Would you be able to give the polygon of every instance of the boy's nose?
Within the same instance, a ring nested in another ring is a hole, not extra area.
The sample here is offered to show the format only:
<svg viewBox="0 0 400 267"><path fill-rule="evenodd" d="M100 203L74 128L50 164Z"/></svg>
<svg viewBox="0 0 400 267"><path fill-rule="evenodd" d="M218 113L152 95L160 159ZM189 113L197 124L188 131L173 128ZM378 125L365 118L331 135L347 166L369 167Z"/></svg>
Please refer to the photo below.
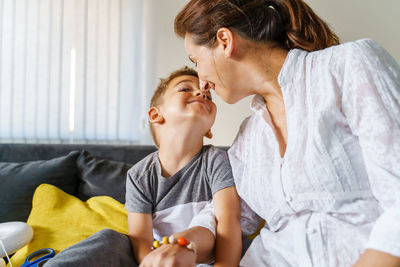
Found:
<svg viewBox="0 0 400 267"><path fill-rule="evenodd" d="M207 99L207 95L208 91L197 90L196 92L195 90L195 94L196 96L200 96L204 99Z"/></svg>

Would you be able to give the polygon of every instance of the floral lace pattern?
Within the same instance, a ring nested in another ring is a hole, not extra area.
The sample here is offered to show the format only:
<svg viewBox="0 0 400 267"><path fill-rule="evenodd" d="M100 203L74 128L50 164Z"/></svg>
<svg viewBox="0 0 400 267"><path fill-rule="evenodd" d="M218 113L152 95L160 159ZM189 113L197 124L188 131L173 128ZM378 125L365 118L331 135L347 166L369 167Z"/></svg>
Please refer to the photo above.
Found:
<svg viewBox="0 0 400 267"><path fill-rule="evenodd" d="M268 222L253 242L241 262L241 266L349 266L356 261L365 248L377 249L400 257L400 67L386 51L369 38L328 48L312 53L296 49L290 51L279 76L287 114L288 141L285 156L281 158L279 148L264 100L261 96L255 96L252 105L254 114L243 122L233 145L228 151L238 192L252 210ZM248 208L241 213L252 213Z"/></svg>

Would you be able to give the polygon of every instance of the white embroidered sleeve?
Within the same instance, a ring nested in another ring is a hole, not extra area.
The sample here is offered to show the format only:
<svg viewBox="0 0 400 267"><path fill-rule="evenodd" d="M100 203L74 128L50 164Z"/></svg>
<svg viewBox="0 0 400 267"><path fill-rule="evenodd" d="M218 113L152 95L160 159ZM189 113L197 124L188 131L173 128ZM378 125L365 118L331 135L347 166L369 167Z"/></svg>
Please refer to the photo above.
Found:
<svg viewBox="0 0 400 267"><path fill-rule="evenodd" d="M242 236L247 237L254 234L262 223L263 219L256 214L247 204L242 198L241 201L241 220Z"/></svg>
<svg viewBox="0 0 400 267"><path fill-rule="evenodd" d="M206 228L214 235L215 238L216 234L216 221L213 204L211 200L192 220L188 228L199 226Z"/></svg>
<svg viewBox="0 0 400 267"><path fill-rule="evenodd" d="M400 257L400 133L400 67L394 59L382 48L371 40L364 40L357 46L346 61L346 68L347 74L344 78L343 96L342 100L343 110L352 131L359 138L372 191L384 211L372 230L367 247L385 252Z"/></svg>

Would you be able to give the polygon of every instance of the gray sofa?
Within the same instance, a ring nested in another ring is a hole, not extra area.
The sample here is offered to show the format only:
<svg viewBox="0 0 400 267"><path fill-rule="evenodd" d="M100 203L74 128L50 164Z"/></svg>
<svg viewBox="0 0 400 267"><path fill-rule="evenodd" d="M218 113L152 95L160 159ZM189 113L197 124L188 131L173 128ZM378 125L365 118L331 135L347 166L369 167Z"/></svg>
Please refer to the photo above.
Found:
<svg viewBox="0 0 400 267"><path fill-rule="evenodd" d="M36 187L43 183L52 184L66 192L75 196L84 201L91 197L103 195L110 196L122 203L125 203L125 190L126 174L129 168L146 156L156 150L156 146L122 145L89 145L43 144L0 144L0 223L12 221L26 221L32 208L32 199ZM243 241L243 254L252 241L246 237ZM228 147L219 147L225 150Z"/></svg>
<svg viewBox="0 0 400 267"><path fill-rule="evenodd" d="M105 195L110 196L123 203L125 202L125 182L127 170L134 164L157 149L153 146L125 145L89 145L43 144L0 144L0 223L11 221L26 221L32 207L32 197L37 186L43 183L53 184L68 193L76 196L85 201L92 196Z"/></svg>

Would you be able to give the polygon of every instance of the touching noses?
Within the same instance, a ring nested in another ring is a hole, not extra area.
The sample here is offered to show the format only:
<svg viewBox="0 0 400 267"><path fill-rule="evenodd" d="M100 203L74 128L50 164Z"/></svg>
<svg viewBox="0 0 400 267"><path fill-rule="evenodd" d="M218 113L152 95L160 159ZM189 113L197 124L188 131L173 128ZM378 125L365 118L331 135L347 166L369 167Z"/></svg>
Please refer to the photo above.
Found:
<svg viewBox="0 0 400 267"><path fill-rule="evenodd" d="M208 91L204 91L200 89L200 90L195 91L195 96L199 96L206 100L207 100L208 96L207 98Z"/></svg>
<svg viewBox="0 0 400 267"><path fill-rule="evenodd" d="M200 90L204 92L208 92L211 88L209 83L207 81L201 80L200 81Z"/></svg>

